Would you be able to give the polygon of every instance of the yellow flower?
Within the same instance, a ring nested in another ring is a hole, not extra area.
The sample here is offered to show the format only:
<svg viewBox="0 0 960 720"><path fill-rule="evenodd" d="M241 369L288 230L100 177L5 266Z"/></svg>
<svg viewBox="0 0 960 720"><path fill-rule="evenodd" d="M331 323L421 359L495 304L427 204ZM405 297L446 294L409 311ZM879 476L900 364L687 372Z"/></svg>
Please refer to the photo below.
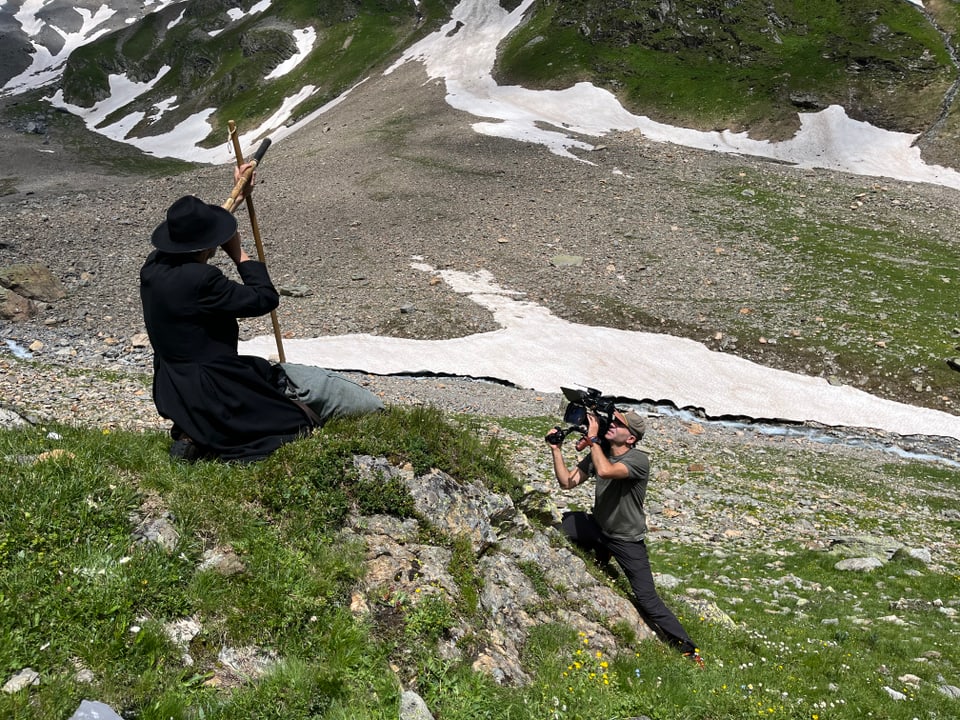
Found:
<svg viewBox="0 0 960 720"><path fill-rule="evenodd" d="M609 666L608 662L604 660L600 663L600 667L605 668L606 668Z"/></svg>

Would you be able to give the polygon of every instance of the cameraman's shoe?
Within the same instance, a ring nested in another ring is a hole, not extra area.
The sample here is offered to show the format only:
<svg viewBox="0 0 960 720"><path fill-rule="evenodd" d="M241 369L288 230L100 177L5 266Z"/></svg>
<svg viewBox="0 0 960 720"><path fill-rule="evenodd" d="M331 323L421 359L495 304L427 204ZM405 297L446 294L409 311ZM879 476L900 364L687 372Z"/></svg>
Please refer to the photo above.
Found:
<svg viewBox="0 0 960 720"><path fill-rule="evenodd" d="M694 662L700 669L705 669L705 663L699 651L695 649L695 650L682 653L684 657Z"/></svg>

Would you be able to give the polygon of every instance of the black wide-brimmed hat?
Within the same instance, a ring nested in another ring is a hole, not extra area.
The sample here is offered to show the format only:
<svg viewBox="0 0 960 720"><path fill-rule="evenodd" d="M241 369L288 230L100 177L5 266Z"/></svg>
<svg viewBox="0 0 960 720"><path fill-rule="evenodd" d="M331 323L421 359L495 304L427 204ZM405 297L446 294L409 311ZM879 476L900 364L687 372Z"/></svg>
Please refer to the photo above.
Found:
<svg viewBox="0 0 960 720"><path fill-rule="evenodd" d="M152 244L160 250L171 253L190 253L217 247L227 242L236 233L237 225L235 217L224 208L206 203L194 196L189 195L181 198L171 205L166 214L166 221L157 226L152 235Z"/></svg>

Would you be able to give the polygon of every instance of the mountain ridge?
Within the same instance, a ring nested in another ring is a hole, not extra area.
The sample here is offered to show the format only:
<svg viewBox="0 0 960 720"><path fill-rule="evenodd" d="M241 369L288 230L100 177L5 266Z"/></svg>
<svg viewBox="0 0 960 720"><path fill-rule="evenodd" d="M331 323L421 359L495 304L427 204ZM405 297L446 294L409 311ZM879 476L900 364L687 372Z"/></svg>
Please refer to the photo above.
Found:
<svg viewBox="0 0 960 720"><path fill-rule="evenodd" d="M957 167L957 119L953 105L958 75L953 35L960 10L937 3L926 9L904 0L878 0L869 7L835 9L835 3L716 3L556 2L501 3L505 11L525 10L521 25L502 45L495 76L531 87L558 87L585 80L612 90L628 110L687 127L747 131L757 138L784 139L798 129L798 113L843 104L849 115L887 129L918 134L926 162ZM71 52L60 84L63 103L80 109L106 97L109 73L124 73L143 83L169 70L151 87L99 123L101 127L136 112L143 114L131 133L144 137L164 132L204 108L210 108L211 142L218 142L229 116L257 124L287 102L297 102L287 122L302 118L389 61L400 50L447 21L456 2L328 2L319 7L291 0L272 4L202 2L167 5ZM282 77L263 79L296 48L293 32L299 27L316 29L319 40Z"/></svg>

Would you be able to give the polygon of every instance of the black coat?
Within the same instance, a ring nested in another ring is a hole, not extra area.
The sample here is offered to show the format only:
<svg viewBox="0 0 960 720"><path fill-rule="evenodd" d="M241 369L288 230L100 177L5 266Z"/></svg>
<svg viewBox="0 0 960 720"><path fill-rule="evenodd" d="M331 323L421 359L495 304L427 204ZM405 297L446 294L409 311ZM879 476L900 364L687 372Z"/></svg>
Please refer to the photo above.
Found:
<svg viewBox="0 0 960 720"><path fill-rule="evenodd" d="M153 397L160 416L174 421L173 435L187 434L194 442L224 460L254 460L268 455L282 444L309 432L311 425L303 411L283 394L281 370L262 358L238 355L238 318L262 316L279 306L279 297L263 264L252 260L237 265L243 284L228 279L217 267L194 261L191 256L153 251L140 271L140 291L146 328L154 351Z"/></svg>

